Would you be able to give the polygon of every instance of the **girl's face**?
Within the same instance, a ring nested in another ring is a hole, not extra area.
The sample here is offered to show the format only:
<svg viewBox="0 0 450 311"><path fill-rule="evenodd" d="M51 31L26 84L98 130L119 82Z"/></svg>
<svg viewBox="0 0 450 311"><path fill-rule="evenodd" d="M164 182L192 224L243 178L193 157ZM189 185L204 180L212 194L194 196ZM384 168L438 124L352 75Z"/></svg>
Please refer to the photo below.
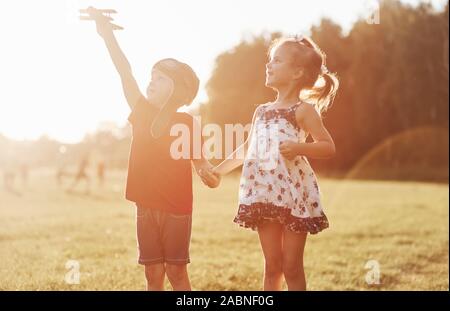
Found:
<svg viewBox="0 0 450 311"><path fill-rule="evenodd" d="M152 70L151 80L148 86L146 91L147 95L147 99L153 104L160 108L164 105L171 96L173 92L174 88L174 84L172 79L162 72L157 69Z"/></svg>
<svg viewBox="0 0 450 311"><path fill-rule="evenodd" d="M299 78L299 72L298 67L293 64L292 57L292 53L287 46L280 45L271 51L269 61L266 65L266 86L272 88L277 89L282 86L288 85L294 81L294 80Z"/></svg>

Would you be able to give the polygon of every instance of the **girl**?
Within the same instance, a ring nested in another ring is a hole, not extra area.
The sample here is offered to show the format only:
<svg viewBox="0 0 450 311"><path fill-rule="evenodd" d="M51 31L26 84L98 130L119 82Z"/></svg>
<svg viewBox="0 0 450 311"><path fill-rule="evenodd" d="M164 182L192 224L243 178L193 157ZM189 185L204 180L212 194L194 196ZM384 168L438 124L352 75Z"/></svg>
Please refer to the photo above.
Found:
<svg viewBox="0 0 450 311"><path fill-rule="evenodd" d="M212 170L211 174L224 175L243 164L239 195L239 209L234 221L241 226L257 230L265 260L264 290L281 290L283 275L289 290L306 290L306 284L303 266L303 254L307 233L315 234L328 227L328 221L322 209L320 192L315 175L306 157L317 158L329 158L335 154L334 142L322 122L320 113L326 110L332 101L338 88L338 79L325 68L325 55L310 38L283 38L275 41L269 49L270 60L266 67L266 85L277 92L276 101L259 106L254 113L251 130L247 141L238 148L226 159ZM309 143L305 142L309 134L315 142ZM237 154L244 154L245 158L237 158Z"/></svg>

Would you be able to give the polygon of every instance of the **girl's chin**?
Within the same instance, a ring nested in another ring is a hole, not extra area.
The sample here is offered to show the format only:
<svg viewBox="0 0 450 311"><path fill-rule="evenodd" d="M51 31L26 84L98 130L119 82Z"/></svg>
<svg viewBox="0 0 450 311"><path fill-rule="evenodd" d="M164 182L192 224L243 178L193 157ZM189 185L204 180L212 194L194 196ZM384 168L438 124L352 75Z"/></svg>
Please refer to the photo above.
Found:
<svg viewBox="0 0 450 311"><path fill-rule="evenodd" d="M273 87L276 85L272 82L274 81L266 81L265 86L268 87Z"/></svg>

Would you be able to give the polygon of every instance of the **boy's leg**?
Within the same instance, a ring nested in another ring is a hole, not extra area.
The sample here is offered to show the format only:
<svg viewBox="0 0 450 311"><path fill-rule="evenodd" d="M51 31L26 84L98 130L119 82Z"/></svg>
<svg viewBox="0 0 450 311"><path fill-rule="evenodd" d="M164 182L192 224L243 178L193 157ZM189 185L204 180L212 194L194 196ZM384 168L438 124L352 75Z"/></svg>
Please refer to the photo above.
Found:
<svg viewBox="0 0 450 311"><path fill-rule="evenodd" d="M162 241L166 266L166 274L174 290L186 291L191 289L190 283L188 275L187 264L190 262L189 251L191 232L192 218L192 214L184 215L179 215L168 213L164 213L162 217Z"/></svg>
<svg viewBox="0 0 450 311"><path fill-rule="evenodd" d="M163 290L163 286L165 273L164 261L164 257L160 232L159 211L137 205L136 211L137 238L139 254L139 264L145 265L145 274L147 282L147 290Z"/></svg>
<svg viewBox="0 0 450 311"><path fill-rule="evenodd" d="M175 265L177 264L166 264L166 273L169 280L172 286L174 291L190 291L191 287L187 269L187 264Z"/></svg>
<svg viewBox="0 0 450 311"><path fill-rule="evenodd" d="M263 289L266 291L278 291L282 289L283 272L282 235L283 230L281 225L277 223L266 223L258 226L258 234L265 261L264 278L264 285Z"/></svg>
<svg viewBox="0 0 450 311"><path fill-rule="evenodd" d="M156 264L148 265L145 265L145 274L147 282L147 290L150 291L162 291L164 290L165 268L164 264L160 263Z"/></svg>

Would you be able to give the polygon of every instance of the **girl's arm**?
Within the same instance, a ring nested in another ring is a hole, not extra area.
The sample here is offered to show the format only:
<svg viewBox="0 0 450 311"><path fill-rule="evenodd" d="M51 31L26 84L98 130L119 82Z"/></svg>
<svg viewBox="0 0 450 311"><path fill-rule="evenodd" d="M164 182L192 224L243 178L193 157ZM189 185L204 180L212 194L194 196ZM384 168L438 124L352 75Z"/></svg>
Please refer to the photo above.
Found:
<svg viewBox="0 0 450 311"><path fill-rule="evenodd" d="M243 164L244 159L248 148L248 137L247 140L242 144L232 153L223 161L213 169L213 172L220 175L225 175L227 174L236 168Z"/></svg>
<svg viewBox="0 0 450 311"><path fill-rule="evenodd" d="M140 90L132 73L131 67L126 57L120 47L113 32L113 27L107 18L103 15L95 16L95 20L98 34L102 37L104 41L114 65L121 78L122 86L125 97L131 110L140 98L144 97Z"/></svg>
<svg viewBox="0 0 450 311"><path fill-rule="evenodd" d="M243 164L245 158L248 150L248 145L253 134L254 129L254 125L256 117L259 107L255 111L252 120L252 122L249 134L245 142L236 149L222 162L213 169L213 172L220 175L225 175L233 170Z"/></svg>
<svg viewBox="0 0 450 311"><path fill-rule="evenodd" d="M317 158L321 159L333 157L336 151L334 142L330 134L325 127L319 114L314 107L306 103L301 109L297 109L296 114L296 121L304 130L312 136L314 142L310 143L298 143L291 141L286 141L280 144L280 153L289 160L293 159L297 156L305 156L309 158Z"/></svg>

